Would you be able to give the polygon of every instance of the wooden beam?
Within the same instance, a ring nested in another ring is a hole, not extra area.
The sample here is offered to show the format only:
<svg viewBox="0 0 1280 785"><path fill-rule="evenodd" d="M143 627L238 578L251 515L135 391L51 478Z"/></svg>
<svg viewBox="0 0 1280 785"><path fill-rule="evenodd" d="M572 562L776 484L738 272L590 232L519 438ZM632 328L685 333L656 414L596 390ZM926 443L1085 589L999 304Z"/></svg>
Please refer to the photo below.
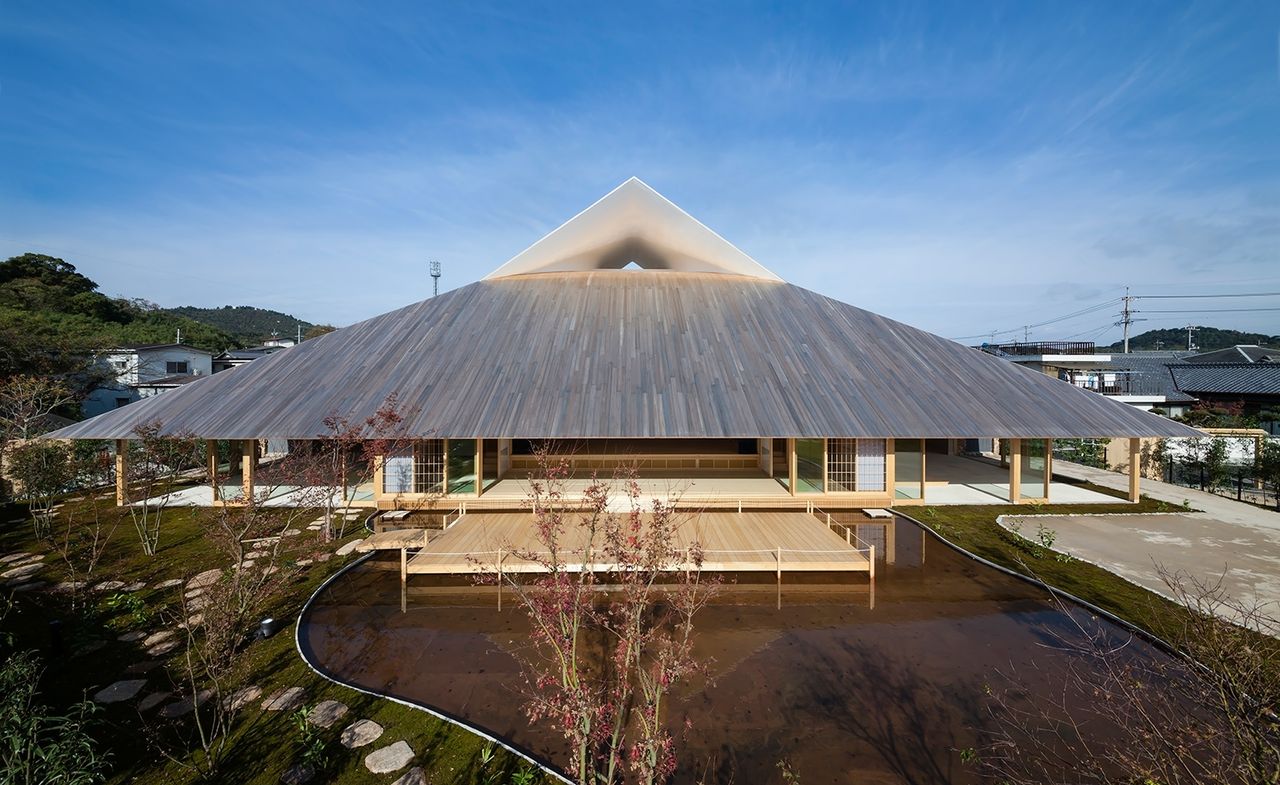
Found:
<svg viewBox="0 0 1280 785"><path fill-rule="evenodd" d="M1140 462L1141 442L1140 438L1129 438L1129 477L1128 500L1135 503L1140 500L1141 460Z"/></svg>
<svg viewBox="0 0 1280 785"><path fill-rule="evenodd" d="M1008 439L1009 447L1009 478L1010 482L1009 501L1013 504L1019 504L1021 500L1021 439Z"/></svg>
<svg viewBox="0 0 1280 785"><path fill-rule="evenodd" d="M128 440L120 439L115 441L116 451L115 459L116 481L116 506L126 506L128 502Z"/></svg>

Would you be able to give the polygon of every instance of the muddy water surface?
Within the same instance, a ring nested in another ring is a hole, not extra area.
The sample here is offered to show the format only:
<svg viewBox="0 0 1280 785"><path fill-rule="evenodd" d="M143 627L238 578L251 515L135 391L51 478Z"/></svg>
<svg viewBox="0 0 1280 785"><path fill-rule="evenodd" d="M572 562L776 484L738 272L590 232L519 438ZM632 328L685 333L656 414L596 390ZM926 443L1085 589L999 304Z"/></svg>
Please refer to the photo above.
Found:
<svg viewBox="0 0 1280 785"><path fill-rule="evenodd" d="M1028 688L1051 696L1067 663L1059 640L1079 635L1071 618L1048 601L1043 591L958 555L908 521L898 520L891 535L882 527L860 527L881 554L892 544L892 563L880 562L873 591L864 576L833 584L818 576L785 579L779 610L776 586L743 575L697 618L698 655L712 659L713 682L693 685L672 705L671 722L690 727L680 746L679 782L782 783L779 764L784 761L803 783L967 783L979 780L960 760L960 750L973 746L983 720L984 687L1008 685L1007 675L1036 673ZM366 562L337 580L320 596L304 618L300 637L309 660L338 680L416 701L483 728L553 763L564 764L563 745L543 729L529 727L520 709L525 687L519 664L528 624L510 596L498 612L494 587L439 586L412 578L409 612L400 613L398 563ZM1084 624L1095 625L1083 611L1071 611ZM1136 653L1153 653L1139 641Z"/></svg>

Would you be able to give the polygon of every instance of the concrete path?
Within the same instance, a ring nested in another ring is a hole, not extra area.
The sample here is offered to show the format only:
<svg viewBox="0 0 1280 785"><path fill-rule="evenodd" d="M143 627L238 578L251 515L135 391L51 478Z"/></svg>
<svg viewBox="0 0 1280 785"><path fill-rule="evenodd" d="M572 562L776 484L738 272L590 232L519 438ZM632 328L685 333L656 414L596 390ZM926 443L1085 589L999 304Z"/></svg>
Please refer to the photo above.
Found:
<svg viewBox="0 0 1280 785"><path fill-rule="evenodd" d="M1024 536L1034 538L1038 523L1056 532L1055 549L1097 564L1152 591L1168 596L1169 589L1160 576L1160 568L1172 573L1183 573L1209 585L1221 581L1227 593L1244 604L1257 603L1280 624L1280 514L1211 494L1160 482L1143 480L1143 494L1179 505L1185 500L1199 512L1174 514L1120 515L1020 516L1021 528ZM1056 461L1055 472L1112 488L1127 489L1127 475Z"/></svg>

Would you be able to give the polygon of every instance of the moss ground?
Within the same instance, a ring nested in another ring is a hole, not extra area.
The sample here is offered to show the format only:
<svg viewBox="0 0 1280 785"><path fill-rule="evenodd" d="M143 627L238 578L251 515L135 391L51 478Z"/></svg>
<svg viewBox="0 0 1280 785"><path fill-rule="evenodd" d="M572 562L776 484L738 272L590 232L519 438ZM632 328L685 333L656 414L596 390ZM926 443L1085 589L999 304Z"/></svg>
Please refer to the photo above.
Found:
<svg viewBox="0 0 1280 785"><path fill-rule="evenodd" d="M165 512L159 553L145 557L129 521L123 520L106 549L92 580L146 581L150 587L136 594L145 602L146 621L123 609L110 607L109 594L87 594L86 608L74 609L67 598L45 592L13 593L14 605L1 622L18 649L36 649L43 657L46 669L40 685L40 701L55 708L67 706L117 680L140 677L125 674L127 666L147 659L138 645L116 640L123 631L164 629L177 610L178 590L149 588L168 578L184 578L219 565L200 530L209 510L172 509ZM308 705L332 698L351 707L347 716L324 734L329 763L317 782L390 783L400 775L371 775L363 765L363 758L374 749L402 739L409 743L432 783L504 782L528 764L500 750L486 767L481 760L486 741L426 713L336 685L314 674L298 656L291 624L274 637L249 644L253 684L263 687L264 695L282 687L303 687ZM133 701L103 707L93 733L112 760L109 782L154 785L202 781L191 767L195 725L189 719L166 725L142 721ZM299 732L289 712L263 712L255 704L240 713L217 782L277 784L285 770L301 759ZM56 553L35 537L25 508L11 505L0 509L0 554L24 551L47 554L40 579L53 582L67 579ZM345 561L337 557L306 568L270 611L277 618L294 621L306 598ZM387 730L373 745L350 751L336 741L342 727L358 718L369 718ZM148 672L145 692L171 689L177 668L160 667ZM60 622L64 644L60 654L51 648L50 622ZM121 515L114 507L106 515ZM345 538L360 536L350 530Z"/></svg>

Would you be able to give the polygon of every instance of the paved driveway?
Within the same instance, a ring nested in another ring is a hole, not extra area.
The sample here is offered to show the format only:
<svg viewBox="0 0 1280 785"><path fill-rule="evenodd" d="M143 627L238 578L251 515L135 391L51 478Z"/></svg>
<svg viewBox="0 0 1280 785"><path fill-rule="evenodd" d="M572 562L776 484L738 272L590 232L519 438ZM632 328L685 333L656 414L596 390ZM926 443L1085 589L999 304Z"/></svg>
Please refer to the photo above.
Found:
<svg viewBox="0 0 1280 785"><path fill-rule="evenodd" d="M1246 603L1258 602L1280 623L1280 513L1190 489L1144 479L1142 489L1145 495L1176 503L1186 500L1200 512L1183 514L1042 516L1027 518L1022 525L1023 533L1034 532L1038 521L1057 532L1055 547L1078 557L1100 565L1152 591L1168 595L1168 589L1160 577L1158 568L1186 574L1209 584L1221 579L1228 594ZM1114 487L1128 487L1125 475L1056 462L1055 472Z"/></svg>

